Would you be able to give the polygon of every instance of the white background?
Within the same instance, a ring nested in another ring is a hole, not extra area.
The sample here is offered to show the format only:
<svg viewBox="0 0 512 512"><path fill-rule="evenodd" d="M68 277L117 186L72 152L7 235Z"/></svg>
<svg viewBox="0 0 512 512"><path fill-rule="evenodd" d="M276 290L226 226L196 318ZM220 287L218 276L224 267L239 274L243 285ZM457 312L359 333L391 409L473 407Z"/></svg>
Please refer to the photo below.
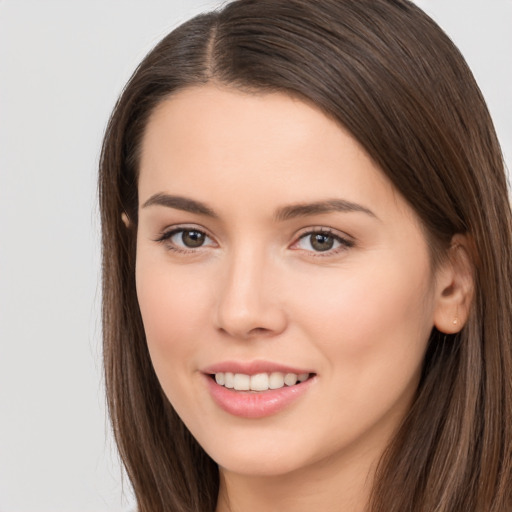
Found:
<svg viewBox="0 0 512 512"><path fill-rule="evenodd" d="M122 480L105 413L102 383L99 302L99 229L96 198L96 171L102 134L117 95L140 59L168 31L192 15L219 4L212 0L86 0L0 0L0 512L119 512L130 504L129 491L122 499ZM471 66L489 104L510 168L512 159L512 0L418 0L419 4L437 20L459 46Z"/></svg>

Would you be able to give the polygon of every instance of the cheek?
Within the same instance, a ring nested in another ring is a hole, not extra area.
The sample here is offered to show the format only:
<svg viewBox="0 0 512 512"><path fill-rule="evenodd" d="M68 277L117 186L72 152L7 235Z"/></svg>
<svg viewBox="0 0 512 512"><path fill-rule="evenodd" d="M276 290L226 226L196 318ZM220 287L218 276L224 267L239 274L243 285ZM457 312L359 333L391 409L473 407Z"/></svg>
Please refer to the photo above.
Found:
<svg viewBox="0 0 512 512"><path fill-rule="evenodd" d="M159 376L171 376L175 373L169 371L173 364L194 365L193 357L205 336L208 315L211 310L210 291L207 281L191 276L181 269L173 269L140 256L137 261L136 276L137 294L149 350L155 370Z"/></svg>
<svg viewBox="0 0 512 512"><path fill-rule="evenodd" d="M381 425L384 438L392 431L408 409L418 385L425 351L432 324L432 312L428 262L425 272L404 272L404 266L387 266L382 262L383 266L367 267L360 274L355 270L339 273L337 278L332 277L326 282L309 280L308 293L296 294L297 306L302 312L301 328L316 350L322 365L320 370L329 390L328 399L317 405L323 409L319 416L332 418L332 442L336 445L355 439L363 432L371 432L376 425Z"/></svg>
<svg viewBox="0 0 512 512"><path fill-rule="evenodd" d="M336 275L328 275L329 279L306 282L308 293L295 295L308 338L314 341L320 351L330 358L330 370L347 380L362 386L397 376L407 380L421 365L429 335L433 325L433 302L430 290L430 271L427 259L425 265L408 269L407 262L392 259L386 263L385 259L373 266L364 266L364 273L351 268L342 270Z"/></svg>

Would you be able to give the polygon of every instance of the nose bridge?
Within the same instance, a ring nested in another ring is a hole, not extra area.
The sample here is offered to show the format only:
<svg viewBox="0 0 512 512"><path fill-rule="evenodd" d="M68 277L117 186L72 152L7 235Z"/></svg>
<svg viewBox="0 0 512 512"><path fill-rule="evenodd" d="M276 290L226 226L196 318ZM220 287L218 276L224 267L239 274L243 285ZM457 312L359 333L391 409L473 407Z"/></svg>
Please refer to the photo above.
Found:
<svg viewBox="0 0 512 512"><path fill-rule="evenodd" d="M275 334L280 332L284 329L286 321L284 313L280 304L276 284L276 270L273 260L264 248L251 243L245 243L233 248L226 260L226 268L222 278L219 292L217 308L217 324L220 329L238 338L247 338L258 333Z"/></svg>

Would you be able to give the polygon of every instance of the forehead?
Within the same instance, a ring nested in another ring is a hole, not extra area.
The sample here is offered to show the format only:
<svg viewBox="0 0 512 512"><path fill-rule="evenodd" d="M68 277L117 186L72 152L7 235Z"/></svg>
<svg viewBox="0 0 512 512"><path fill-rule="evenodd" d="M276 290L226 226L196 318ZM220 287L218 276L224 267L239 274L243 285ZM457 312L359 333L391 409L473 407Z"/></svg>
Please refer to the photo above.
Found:
<svg viewBox="0 0 512 512"><path fill-rule="evenodd" d="M408 211L404 201L400 199L389 181L361 146L345 129L314 106L283 93L250 94L227 88L208 85L181 90L161 103L150 117L142 142L140 166L139 195L141 203L153 194L161 192L188 195L193 194L195 198L209 203L217 201L225 207L236 198L238 204L245 201L246 206L258 199L264 205L341 197L350 201L363 203L377 209L399 208Z"/></svg>
<svg viewBox="0 0 512 512"><path fill-rule="evenodd" d="M179 149L188 150L188 146L183 146L183 142L193 141L209 151L207 156L211 158L222 155L225 160L230 154L239 159L245 155L249 159L254 151L258 151L258 160L262 168L265 163L264 158L272 152L277 156L278 152L289 157L302 150L307 150L314 144L320 143L325 148L332 142L339 144L342 127L328 118L315 106L283 93L246 93L233 88L212 85L192 87L177 92L158 105L150 117L143 140L142 167L145 157L151 156L151 151L176 141L173 151L177 157L183 155ZM343 151L362 151L356 141L351 140L346 146ZM187 160L200 155L186 151ZM243 153L235 152L241 146L245 147ZM345 139L349 139L348 133L344 133Z"/></svg>

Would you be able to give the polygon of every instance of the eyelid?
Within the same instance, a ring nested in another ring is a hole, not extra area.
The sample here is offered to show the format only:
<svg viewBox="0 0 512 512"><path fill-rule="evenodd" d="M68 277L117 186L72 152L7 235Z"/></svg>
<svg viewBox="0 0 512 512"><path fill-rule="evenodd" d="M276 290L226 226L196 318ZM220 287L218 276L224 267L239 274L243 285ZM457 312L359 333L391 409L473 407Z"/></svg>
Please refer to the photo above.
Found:
<svg viewBox="0 0 512 512"><path fill-rule="evenodd" d="M312 256L318 257L325 257L335 255L354 246L355 242L353 238L347 234L326 226L313 226L302 229L295 237L294 242L288 247L293 250L299 250L308 253ZM162 244L166 244L169 249L179 253L196 253L209 247L218 245L214 237L210 234L208 230L201 226L192 224L179 225L169 226L164 229L154 241ZM315 234L325 234L331 236L340 243L340 247L323 251L308 250L295 247L304 238ZM178 233L183 232L188 230L200 232L213 243L203 245L196 248L190 248L182 247L170 242L171 238Z"/></svg>
<svg viewBox="0 0 512 512"><path fill-rule="evenodd" d="M355 240L347 234L326 226L312 226L301 230L296 236L294 241L290 247L293 250L300 250L304 252L310 253L311 256L318 257L326 257L335 255L348 249L355 245ZM324 251L317 251L294 248L301 240L313 234L325 234L333 237L342 245L335 249L331 249Z"/></svg>
<svg viewBox="0 0 512 512"><path fill-rule="evenodd" d="M205 248L210 247L213 245L218 245L213 236L209 234L208 230L207 230L201 226L190 224L182 225L169 226L162 230L158 236L154 241L158 243L165 244L171 250L181 253L196 253ZM175 245L170 240L175 234L186 231L196 231L205 235L206 238L215 243L213 244L208 244L194 248L188 248Z"/></svg>

